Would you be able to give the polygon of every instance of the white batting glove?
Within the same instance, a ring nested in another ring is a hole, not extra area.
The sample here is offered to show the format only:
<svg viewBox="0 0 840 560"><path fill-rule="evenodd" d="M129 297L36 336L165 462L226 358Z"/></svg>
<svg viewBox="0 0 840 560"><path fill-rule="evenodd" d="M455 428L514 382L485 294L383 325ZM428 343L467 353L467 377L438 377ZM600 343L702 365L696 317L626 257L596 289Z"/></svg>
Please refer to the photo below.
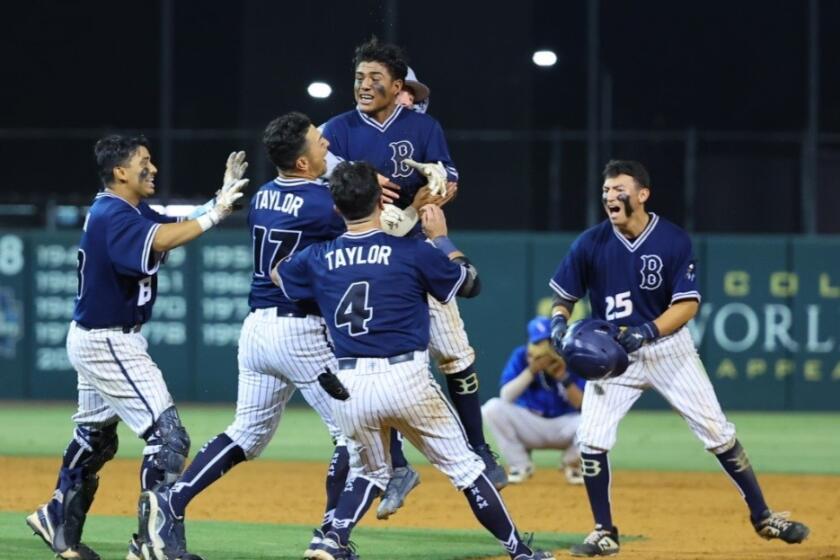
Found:
<svg viewBox="0 0 840 560"><path fill-rule="evenodd" d="M196 219L204 232L215 226L232 213L235 203L245 195L241 192L249 183L249 179L238 179L225 184L216 196L214 207L205 214Z"/></svg>
<svg viewBox="0 0 840 560"><path fill-rule="evenodd" d="M409 207L403 210L391 204L385 204L380 218L385 232L396 237L404 237L414 226L418 220L418 216L416 211L413 207Z"/></svg>
<svg viewBox="0 0 840 560"><path fill-rule="evenodd" d="M419 163L411 159L406 159L402 161L427 177L427 185L430 189L430 193L435 196L446 196L447 190L447 174L442 162L432 163Z"/></svg>
<svg viewBox="0 0 840 560"><path fill-rule="evenodd" d="M225 172L223 180L223 185L231 185L233 182L243 178L244 174L248 167L248 163L245 159L246 155L244 151L240 151L238 152L231 152L227 159Z"/></svg>

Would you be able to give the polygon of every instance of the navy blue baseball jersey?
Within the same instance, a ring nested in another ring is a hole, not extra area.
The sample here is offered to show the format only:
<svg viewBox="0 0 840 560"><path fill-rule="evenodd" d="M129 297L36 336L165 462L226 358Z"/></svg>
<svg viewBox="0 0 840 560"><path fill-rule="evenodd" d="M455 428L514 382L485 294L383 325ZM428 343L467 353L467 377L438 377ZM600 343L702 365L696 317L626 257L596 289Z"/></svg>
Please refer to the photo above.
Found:
<svg viewBox="0 0 840 560"><path fill-rule="evenodd" d="M279 266L283 292L293 301L315 298L324 316L334 343L336 357L387 357L427 348L429 343L429 324L428 293L442 302L448 302L456 293L466 278L466 269L448 259L444 253L430 244L415 238L398 238L376 229L361 233L346 233L334 240L313 245L293 255Z"/></svg>
<svg viewBox="0 0 840 560"><path fill-rule="evenodd" d="M163 216L141 201L137 207L115 194L105 190L97 195L86 217L78 252L78 285L73 320L85 328L126 327L144 323L150 319L157 292L157 271L160 265L161 255L154 252L152 245L155 233L162 223L176 222L177 218Z"/></svg>
<svg viewBox="0 0 840 560"><path fill-rule="evenodd" d="M335 239L346 230L345 223L336 210L329 189L323 181L312 181L307 179L278 177L260 187L251 200L248 221L253 243L254 265L249 302L251 308L277 307L284 313L321 314L313 300L297 302L291 301L271 282L270 271L282 259L317 242Z"/></svg>
<svg viewBox="0 0 840 560"><path fill-rule="evenodd" d="M554 418L567 414L580 412L580 410L571 405L567 399L565 389L553 376L541 372L536 375L534 380L517 399L515 403L519 406L525 408L538 415L547 418ZM516 348L512 353L504 369L500 379L500 388L518 376L528 367L527 356L527 346L523 345ZM583 391L585 384L585 380L570 373L575 384Z"/></svg>
<svg viewBox="0 0 840 560"><path fill-rule="evenodd" d="M593 317L607 320L621 326L635 326L656 319L674 302L691 299L699 301L701 297L696 278L696 263L689 236L680 228L650 212L650 220L644 231L634 240L628 240L607 220L581 234L575 241L550 282L551 287L560 297L577 302L588 290Z"/></svg>
<svg viewBox="0 0 840 560"><path fill-rule="evenodd" d="M329 151L340 159L351 161L365 161L374 166L378 172L400 186L400 198L395 204L402 209L411 204L418 189L427 183L426 176L404 163L404 159L412 159L420 163L431 163L442 162L447 172L448 181L458 181L458 172L452 161L446 141L440 124L433 117L398 106L385 123L381 124L357 109L342 114L332 118L323 126L323 135L330 143Z"/></svg>

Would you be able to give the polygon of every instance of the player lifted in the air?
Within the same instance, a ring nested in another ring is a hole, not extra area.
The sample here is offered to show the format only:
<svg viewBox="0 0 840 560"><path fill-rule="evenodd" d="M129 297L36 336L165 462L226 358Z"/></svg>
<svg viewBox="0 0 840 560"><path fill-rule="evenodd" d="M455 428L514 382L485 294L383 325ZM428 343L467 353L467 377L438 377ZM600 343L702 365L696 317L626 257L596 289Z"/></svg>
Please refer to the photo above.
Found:
<svg viewBox="0 0 840 560"><path fill-rule="evenodd" d="M382 221L391 226L385 230L396 235L423 236L417 221L416 209L428 202L443 206L453 196L458 178L441 126L435 119L397 104L396 99L403 88L408 68L402 50L393 45L381 44L374 38L356 49L354 63L355 75L354 90L356 108L331 119L323 126L324 136L330 141L330 151L339 158L348 161L366 161L376 168L382 186L398 185L399 198L386 207ZM484 438L474 351L470 346L456 302L443 304L430 297L430 352L440 371L445 374L448 392L473 448L485 461L488 475L498 489L508 483L504 470L496 461ZM391 438L395 472L376 514L384 519L402 504L405 496L419 481L417 474L407 463L396 438Z"/></svg>
<svg viewBox="0 0 840 560"><path fill-rule="evenodd" d="M552 320L552 342L558 350L575 302L588 293L594 318L606 320L624 329L617 339L630 355L630 365L622 376L586 384L578 433L585 484L596 526L582 544L571 547L573 556L604 556L619 552L618 530L612 519L610 499L610 469L607 454L616 442L618 424L646 388L652 386L676 409L709 452L713 453L745 499L755 531L764 538L799 544L810 532L805 525L769 509L744 449L736 438L735 426L726 419L685 324L696 315L701 297L697 281L697 267L689 237L683 230L644 208L652 192L647 170L639 162L611 160L605 167L601 201L609 219L579 235L549 284L556 294Z"/></svg>
<svg viewBox="0 0 840 560"><path fill-rule="evenodd" d="M338 375L349 392L349 399L335 402L334 416L361 461L341 496L328 532L306 557L322 560L348 560L356 557L350 542L350 533L390 478L390 430L396 428L463 492L478 521L501 542L513 560L551 559L552 554L532 550L521 538L498 493L484 472L485 463L470 447L456 417L429 370L429 296L445 303L456 296L473 297L481 290L477 271L449 240L442 211L433 204L421 209L423 227L434 245L416 238L396 238L381 230L382 200L375 169L365 162L339 164L329 179L334 200L349 230L334 241L314 244L281 262L271 276L292 301L315 298L326 319L338 359Z"/></svg>
<svg viewBox="0 0 840 560"><path fill-rule="evenodd" d="M193 240L228 216L248 181L241 178L247 166L243 152L230 154L222 188L202 210L200 218L181 222L153 211L143 200L154 195L156 170L145 137L108 136L96 142L95 155L103 188L97 195L85 219L78 254L78 290L66 344L68 357L78 375L78 409L73 419L77 427L64 453L56 487L52 499L27 518L27 523L59 557L66 559L99 560L99 555L81 542L82 528L98 487L98 472L118 451L117 424L122 419L145 443L141 468L141 491L176 480L189 453L190 443L161 372L147 352L148 343L139 330L151 318L157 290L157 273L166 252ZM140 560L145 539L136 535L130 540L127 560Z"/></svg>

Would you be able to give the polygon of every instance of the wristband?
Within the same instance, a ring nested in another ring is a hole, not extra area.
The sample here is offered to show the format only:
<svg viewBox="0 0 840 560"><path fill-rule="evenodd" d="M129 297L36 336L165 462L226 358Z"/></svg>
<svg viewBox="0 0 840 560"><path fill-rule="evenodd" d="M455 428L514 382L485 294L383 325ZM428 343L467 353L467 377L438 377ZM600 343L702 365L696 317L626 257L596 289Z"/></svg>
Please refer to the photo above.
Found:
<svg viewBox="0 0 840 560"><path fill-rule="evenodd" d="M187 217L187 219L195 219L205 214L214 208L216 202L215 197L202 205L196 207Z"/></svg>
<svg viewBox="0 0 840 560"><path fill-rule="evenodd" d="M213 227L218 224L220 220L215 208L195 219L204 233L205 232Z"/></svg>
<svg viewBox="0 0 840 560"><path fill-rule="evenodd" d="M432 242L436 247L447 255L458 251L453 242L446 236L439 236L432 240Z"/></svg>

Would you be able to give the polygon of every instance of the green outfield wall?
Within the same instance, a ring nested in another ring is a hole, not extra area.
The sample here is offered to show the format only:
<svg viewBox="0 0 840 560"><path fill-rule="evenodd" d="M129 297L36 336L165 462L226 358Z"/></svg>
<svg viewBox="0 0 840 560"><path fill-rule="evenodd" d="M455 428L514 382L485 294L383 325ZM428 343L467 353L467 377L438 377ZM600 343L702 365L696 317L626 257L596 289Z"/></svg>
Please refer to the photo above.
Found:
<svg viewBox="0 0 840 560"><path fill-rule="evenodd" d="M724 408L766 410L840 410L840 237L738 236L694 236L703 300L700 312L690 328ZM153 320L143 331L176 399L184 401L234 401L236 396L236 349L240 323L248 312L247 298L253 256L249 238L240 232L218 231L172 253L159 274L159 293ZM60 233L0 231L0 399L74 399L76 379L63 348L77 286L77 232ZM453 233L454 242L477 264L483 278L483 292L477 299L459 302L470 338L477 352L483 400L496 394L498 375L514 345L524 342L526 321L538 312L549 312L548 280L574 237L548 233ZM638 406L652 408L668 406L661 398L645 396Z"/></svg>

